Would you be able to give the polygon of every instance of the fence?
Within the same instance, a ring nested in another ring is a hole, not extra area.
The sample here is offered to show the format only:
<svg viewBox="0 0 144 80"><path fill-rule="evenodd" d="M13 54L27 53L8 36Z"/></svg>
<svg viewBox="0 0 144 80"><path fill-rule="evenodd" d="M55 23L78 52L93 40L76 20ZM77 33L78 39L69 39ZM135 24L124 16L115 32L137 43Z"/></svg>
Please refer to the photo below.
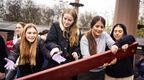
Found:
<svg viewBox="0 0 144 80"><path fill-rule="evenodd" d="M115 58L115 56L118 60L128 56L135 55L133 54L137 52L136 51L138 44L136 41L135 43L134 43L131 45L129 47L124 53L124 51L120 49L116 54L113 54L110 50L105 52L101 54L97 54L84 59L82 59L75 61L65 64L55 67L42 71L29 75L19 78L15 79L18 80L66 80L73 76L87 71L91 69L96 68L103 65L105 63L109 62Z"/></svg>

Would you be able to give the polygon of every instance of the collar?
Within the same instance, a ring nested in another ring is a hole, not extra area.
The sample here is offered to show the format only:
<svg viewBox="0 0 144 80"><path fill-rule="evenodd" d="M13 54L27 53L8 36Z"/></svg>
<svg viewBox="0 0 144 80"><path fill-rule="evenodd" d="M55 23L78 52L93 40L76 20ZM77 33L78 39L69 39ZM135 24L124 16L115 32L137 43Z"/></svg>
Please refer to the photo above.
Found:
<svg viewBox="0 0 144 80"><path fill-rule="evenodd" d="M59 19L59 24L62 31L64 31L64 27L62 23L62 18Z"/></svg>

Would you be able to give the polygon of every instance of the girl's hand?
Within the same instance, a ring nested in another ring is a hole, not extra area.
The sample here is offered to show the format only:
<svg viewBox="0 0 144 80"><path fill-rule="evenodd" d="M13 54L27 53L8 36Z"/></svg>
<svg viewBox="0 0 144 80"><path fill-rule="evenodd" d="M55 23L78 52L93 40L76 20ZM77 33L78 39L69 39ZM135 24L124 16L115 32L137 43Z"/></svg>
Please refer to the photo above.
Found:
<svg viewBox="0 0 144 80"><path fill-rule="evenodd" d="M7 61L7 63L4 67L8 70L14 70L16 66L15 65L13 61L7 58L3 58Z"/></svg>
<svg viewBox="0 0 144 80"><path fill-rule="evenodd" d="M124 44L121 48L124 50L122 51L126 51L127 47L128 49L128 44Z"/></svg>
<svg viewBox="0 0 144 80"><path fill-rule="evenodd" d="M4 79L5 77L5 73L1 73L0 71L0 80Z"/></svg>
<svg viewBox="0 0 144 80"><path fill-rule="evenodd" d="M105 68L108 66L115 64L117 62L117 58L113 59L110 63L104 63L103 66Z"/></svg>
<svg viewBox="0 0 144 80"><path fill-rule="evenodd" d="M108 63L104 63L102 67L105 68L110 65Z"/></svg>
<svg viewBox="0 0 144 80"><path fill-rule="evenodd" d="M72 55L75 60L78 60L79 56L78 56L77 52L73 52Z"/></svg>
<svg viewBox="0 0 144 80"><path fill-rule="evenodd" d="M111 49L112 53L116 53L118 50L118 46L114 45L111 47Z"/></svg>
<svg viewBox="0 0 144 80"><path fill-rule="evenodd" d="M115 58L108 64L111 65L112 65L116 63L117 62L117 58Z"/></svg>

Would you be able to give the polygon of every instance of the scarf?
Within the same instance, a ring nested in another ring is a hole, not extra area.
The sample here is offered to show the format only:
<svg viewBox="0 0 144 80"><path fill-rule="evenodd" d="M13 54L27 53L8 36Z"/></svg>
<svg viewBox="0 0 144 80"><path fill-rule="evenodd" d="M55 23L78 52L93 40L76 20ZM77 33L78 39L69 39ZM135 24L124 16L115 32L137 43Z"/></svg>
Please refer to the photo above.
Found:
<svg viewBox="0 0 144 80"><path fill-rule="evenodd" d="M89 49L90 55L93 55L97 53L96 46L97 48L97 44L95 40L95 39L92 34L92 30L89 31L85 34L87 39L88 39Z"/></svg>

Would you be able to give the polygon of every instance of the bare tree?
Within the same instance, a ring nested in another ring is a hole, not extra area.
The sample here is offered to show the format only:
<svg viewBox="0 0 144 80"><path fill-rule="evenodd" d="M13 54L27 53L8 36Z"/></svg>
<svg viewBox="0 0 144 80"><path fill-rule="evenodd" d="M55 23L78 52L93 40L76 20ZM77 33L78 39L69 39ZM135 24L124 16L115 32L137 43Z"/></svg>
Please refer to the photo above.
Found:
<svg viewBox="0 0 144 80"><path fill-rule="evenodd" d="M53 8L54 10L54 17L55 15L54 20L57 21L62 10L60 7L61 6L56 5L55 4Z"/></svg>
<svg viewBox="0 0 144 80"><path fill-rule="evenodd" d="M21 16L21 0L7 0L6 3L6 11L8 12L6 12L4 20L11 21L19 21Z"/></svg>
<svg viewBox="0 0 144 80"><path fill-rule="evenodd" d="M54 11L54 21L58 21L60 16L60 15L65 8L69 6L68 5L64 5L68 2L60 1L58 5L54 5L53 9Z"/></svg>
<svg viewBox="0 0 144 80"><path fill-rule="evenodd" d="M54 10L48 7L44 8L46 9L41 9L41 23L47 25L51 25L49 24L53 21L54 15Z"/></svg>
<svg viewBox="0 0 144 80"><path fill-rule="evenodd" d="M84 12L86 13L81 13L80 15L79 22L79 26L82 28L88 28L89 26L89 24L94 15L93 14L89 12Z"/></svg>
<svg viewBox="0 0 144 80"><path fill-rule="evenodd" d="M40 12L40 8L35 5L34 4L32 0L27 0L24 4L22 10L22 14L21 12L22 16L21 14L22 18L22 21L29 23L29 22L37 24L38 24L42 23L40 21L40 14L41 16Z"/></svg>
<svg viewBox="0 0 144 80"><path fill-rule="evenodd" d="M4 8L4 0L0 0L0 18L3 18L5 13L6 13L5 9Z"/></svg>

